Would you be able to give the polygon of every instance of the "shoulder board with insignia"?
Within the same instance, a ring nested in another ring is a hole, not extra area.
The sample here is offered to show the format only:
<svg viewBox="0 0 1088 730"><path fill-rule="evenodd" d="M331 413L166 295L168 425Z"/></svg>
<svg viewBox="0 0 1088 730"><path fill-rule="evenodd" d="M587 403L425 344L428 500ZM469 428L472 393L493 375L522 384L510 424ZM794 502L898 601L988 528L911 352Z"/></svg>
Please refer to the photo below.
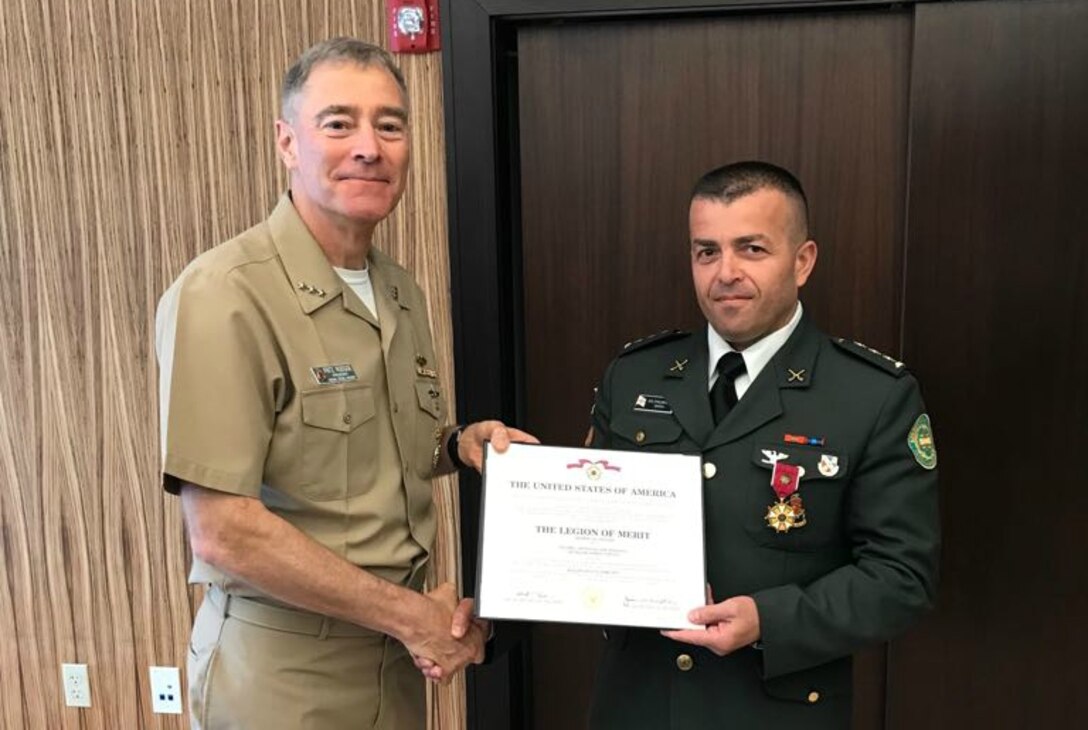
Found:
<svg viewBox="0 0 1088 730"><path fill-rule="evenodd" d="M907 371L904 363L880 352L860 342L847 340L843 338L833 337L831 341L844 351L881 369L897 377L904 375Z"/></svg>
<svg viewBox="0 0 1088 730"><path fill-rule="evenodd" d="M625 344L620 356L628 354L652 344L666 342L686 335L689 333L679 330L665 330L655 334L634 340Z"/></svg>

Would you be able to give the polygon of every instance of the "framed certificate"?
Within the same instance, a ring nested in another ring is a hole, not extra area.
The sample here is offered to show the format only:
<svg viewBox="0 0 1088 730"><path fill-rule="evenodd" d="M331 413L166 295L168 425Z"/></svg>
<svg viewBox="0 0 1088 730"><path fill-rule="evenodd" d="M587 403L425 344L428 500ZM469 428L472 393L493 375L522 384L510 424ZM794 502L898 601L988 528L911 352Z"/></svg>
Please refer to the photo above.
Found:
<svg viewBox="0 0 1088 730"><path fill-rule="evenodd" d="M487 447L485 456L477 598L479 615L486 618L675 629L696 628L686 620L687 612L706 603L706 591L701 460L698 456L513 444L502 455Z"/></svg>

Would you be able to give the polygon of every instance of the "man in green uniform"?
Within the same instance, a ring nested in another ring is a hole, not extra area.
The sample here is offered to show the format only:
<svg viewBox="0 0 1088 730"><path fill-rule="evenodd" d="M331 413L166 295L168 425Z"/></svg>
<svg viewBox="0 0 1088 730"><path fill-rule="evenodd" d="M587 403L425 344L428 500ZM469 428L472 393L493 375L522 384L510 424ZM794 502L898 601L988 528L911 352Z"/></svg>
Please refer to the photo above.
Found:
<svg viewBox="0 0 1088 730"><path fill-rule="evenodd" d="M188 676L192 726L205 729L425 728L424 679L412 659L440 667L444 677L481 658L487 626L470 620L471 601L459 601L451 584L420 593L436 530L430 478L465 463L479 468L485 439L502 451L511 440L534 440L493 420L461 429L447 426L424 296L410 274L371 246L374 227L394 209L405 187L409 155L409 112L404 80L386 52L355 40L333 39L309 49L286 74L276 146L290 176L290 188L266 221L195 259L165 294L157 314L164 487L180 495L194 558L190 580L208 588L193 627Z"/></svg>
<svg viewBox="0 0 1088 730"><path fill-rule="evenodd" d="M609 630L595 693L591 726L598 730L640 728L768 730L849 727L851 712L851 652L900 632L934 603L939 542L936 450L918 385L901 363L857 343L823 335L807 317L797 296L816 264L817 244L808 238L807 204L800 184L789 172L763 162L742 162L711 171L696 184L690 207L691 262L696 295L709 327L693 334L667 332L632 343L609 365L595 401L589 443L598 448L703 454L708 605L692 610L690 620L706 629L677 631Z"/></svg>

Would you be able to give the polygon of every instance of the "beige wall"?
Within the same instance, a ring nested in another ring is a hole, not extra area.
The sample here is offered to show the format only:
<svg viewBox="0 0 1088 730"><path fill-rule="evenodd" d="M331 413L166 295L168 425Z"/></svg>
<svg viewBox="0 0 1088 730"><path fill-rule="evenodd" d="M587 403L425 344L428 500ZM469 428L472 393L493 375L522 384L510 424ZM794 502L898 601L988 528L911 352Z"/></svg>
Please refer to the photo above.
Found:
<svg viewBox="0 0 1088 730"><path fill-rule="evenodd" d="M92 0L2 0L0 15L0 728L183 728L179 717L151 715L147 667L152 664L183 666L195 597L184 582L188 557L176 499L165 498L158 486L156 375L152 343L154 306L161 292L191 257L263 218L285 185L271 142L280 73L307 44L327 36L346 34L384 43L384 4L378 0ZM401 57L413 102L413 176L401 207L379 232L379 246L414 271L427 292L447 393L452 385L440 57ZM65 709L59 679L61 662L81 662L89 666L93 708ZM443 513L440 561L447 571L456 559L452 483L438 485ZM435 726L460 727L464 688L458 683L436 704L450 719Z"/></svg>

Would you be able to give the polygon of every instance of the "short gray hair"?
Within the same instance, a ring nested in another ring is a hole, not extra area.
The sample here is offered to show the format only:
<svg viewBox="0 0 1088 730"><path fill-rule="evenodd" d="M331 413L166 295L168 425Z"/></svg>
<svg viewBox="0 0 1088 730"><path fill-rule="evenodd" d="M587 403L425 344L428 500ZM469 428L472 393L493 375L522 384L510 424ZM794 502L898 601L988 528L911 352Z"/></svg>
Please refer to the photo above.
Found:
<svg viewBox="0 0 1088 730"><path fill-rule="evenodd" d="M389 72L396 82L406 103L408 99L407 87L402 73L395 63L391 55L381 47L349 37L337 37L322 41L308 48L285 73L281 87L281 114L285 119L289 117L293 100L302 89L314 68L323 63L349 63L364 68L381 68Z"/></svg>

